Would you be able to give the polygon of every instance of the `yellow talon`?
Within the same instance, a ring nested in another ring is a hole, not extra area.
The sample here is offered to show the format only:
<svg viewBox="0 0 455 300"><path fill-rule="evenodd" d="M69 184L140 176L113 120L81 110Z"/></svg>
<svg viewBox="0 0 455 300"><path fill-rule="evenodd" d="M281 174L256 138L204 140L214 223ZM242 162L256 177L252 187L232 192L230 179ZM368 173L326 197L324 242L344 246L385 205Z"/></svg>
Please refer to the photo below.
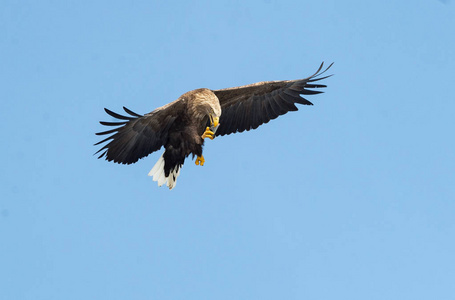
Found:
<svg viewBox="0 0 455 300"><path fill-rule="evenodd" d="M215 133L213 131L212 132L208 126L205 131L201 137L204 139L206 138L210 138L212 140L214 139L214 135Z"/></svg>
<svg viewBox="0 0 455 300"><path fill-rule="evenodd" d="M195 162L196 165L200 165L203 166L205 162L205 160L203 156L201 155L202 156L197 156L197 158Z"/></svg>

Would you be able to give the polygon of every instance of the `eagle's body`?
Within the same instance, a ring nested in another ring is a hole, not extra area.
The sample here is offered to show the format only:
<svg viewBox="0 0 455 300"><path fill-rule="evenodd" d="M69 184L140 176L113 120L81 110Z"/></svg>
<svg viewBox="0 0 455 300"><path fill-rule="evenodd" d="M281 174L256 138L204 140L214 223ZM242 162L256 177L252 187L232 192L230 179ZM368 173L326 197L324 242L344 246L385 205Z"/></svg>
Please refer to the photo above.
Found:
<svg viewBox="0 0 455 300"><path fill-rule="evenodd" d="M218 90L198 89L185 93L176 100L143 116L139 115L124 107L125 111L132 116L123 116L106 109L107 114L124 121L120 122L99 122L107 126L121 126L111 130L98 133L98 135L113 134L95 145L112 140L97 152L103 151L99 157L105 156L108 161L125 164L131 164L164 146L165 150L163 154L149 173L160 186L166 183L171 190L175 186L178 175L186 157L190 155L197 156L196 164L204 165L204 159L202 155L202 148L206 137L213 139L213 137L253 129L289 111L297 110L295 103L307 105L313 104L300 96L322 93L321 91L308 90L307 88L322 88L327 86L312 83L328 77L318 77L329 68L320 73L323 63L317 72L308 78L297 80L262 82L240 87Z"/></svg>

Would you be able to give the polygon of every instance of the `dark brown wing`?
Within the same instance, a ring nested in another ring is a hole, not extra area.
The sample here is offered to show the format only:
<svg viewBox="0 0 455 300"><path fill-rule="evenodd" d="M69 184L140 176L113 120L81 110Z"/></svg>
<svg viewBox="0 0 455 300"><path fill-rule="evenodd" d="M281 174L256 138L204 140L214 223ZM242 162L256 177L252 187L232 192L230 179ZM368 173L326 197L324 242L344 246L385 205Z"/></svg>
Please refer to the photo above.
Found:
<svg viewBox="0 0 455 300"><path fill-rule="evenodd" d="M167 140L169 129L173 123L185 110L186 101L179 99L169 104L159 108L143 116L139 115L124 107L125 112L130 115L124 116L105 109L106 113L113 117L125 121L117 122L99 122L103 125L108 126L120 126L114 129L102 132L96 133L98 135L104 135L113 134L102 141L95 144L96 145L110 141L94 154L102 152L98 158L105 156L107 161L112 161L123 164L131 164L155 151L159 150Z"/></svg>
<svg viewBox="0 0 455 300"><path fill-rule="evenodd" d="M319 77L331 67L333 63L322 72L323 62L317 72L308 78L297 80L261 82L249 85L213 91L219 99L222 111L220 119L220 125L216 132L217 136L225 135L237 132L242 132L246 130L255 129L259 126L288 112L298 110L294 103L308 105L312 105L312 103L299 95L310 95L322 93L322 91L308 90L310 89L327 87L325 85L313 83L331 76Z"/></svg>

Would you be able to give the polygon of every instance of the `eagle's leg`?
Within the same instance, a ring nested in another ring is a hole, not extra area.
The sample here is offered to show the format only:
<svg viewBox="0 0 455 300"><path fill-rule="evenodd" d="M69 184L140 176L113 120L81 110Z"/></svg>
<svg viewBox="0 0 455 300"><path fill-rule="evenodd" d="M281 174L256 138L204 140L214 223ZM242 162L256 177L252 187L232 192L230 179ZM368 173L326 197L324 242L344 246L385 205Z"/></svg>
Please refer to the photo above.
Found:
<svg viewBox="0 0 455 300"><path fill-rule="evenodd" d="M215 133L209 129L211 128L209 127L207 127L205 131L201 137L204 139L207 138L211 138L209 139L213 140L215 136Z"/></svg>
<svg viewBox="0 0 455 300"><path fill-rule="evenodd" d="M202 139L209 138L212 140L214 139L215 135L215 133L214 132L210 130L210 127L206 127L206 129L204 133L201 135ZM201 153L201 155L199 156L197 156L197 158L195 162L196 165L200 165L203 166L205 162L205 160Z"/></svg>
<svg viewBox="0 0 455 300"><path fill-rule="evenodd" d="M197 158L195 162L196 165L200 165L203 166L205 162L205 160L203 156L201 155L202 156L197 156Z"/></svg>

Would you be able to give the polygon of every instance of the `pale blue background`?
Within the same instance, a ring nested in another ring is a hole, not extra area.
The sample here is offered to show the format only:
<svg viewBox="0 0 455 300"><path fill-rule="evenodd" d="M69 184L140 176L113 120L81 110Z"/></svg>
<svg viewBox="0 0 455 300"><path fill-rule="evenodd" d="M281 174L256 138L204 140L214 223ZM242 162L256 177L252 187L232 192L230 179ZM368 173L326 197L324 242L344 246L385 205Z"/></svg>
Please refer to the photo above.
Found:
<svg viewBox="0 0 455 300"><path fill-rule="evenodd" d="M422 0L412 1L329 1L17 1L3 0L0 5L1 192L0 209L0 299L413 299L455 299L455 6L453 1ZM161 154L157 152L129 167L95 159L95 132L105 130L97 121L113 119L103 112L104 106L118 112L123 105L142 114L173 100L188 90L203 87L217 89L261 81L303 78L315 72L321 61L334 62L326 93L309 98L316 104L280 118L254 131L208 141L205 148L206 165L202 168L187 160L175 190L160 188L146 175Z"/></svg>

